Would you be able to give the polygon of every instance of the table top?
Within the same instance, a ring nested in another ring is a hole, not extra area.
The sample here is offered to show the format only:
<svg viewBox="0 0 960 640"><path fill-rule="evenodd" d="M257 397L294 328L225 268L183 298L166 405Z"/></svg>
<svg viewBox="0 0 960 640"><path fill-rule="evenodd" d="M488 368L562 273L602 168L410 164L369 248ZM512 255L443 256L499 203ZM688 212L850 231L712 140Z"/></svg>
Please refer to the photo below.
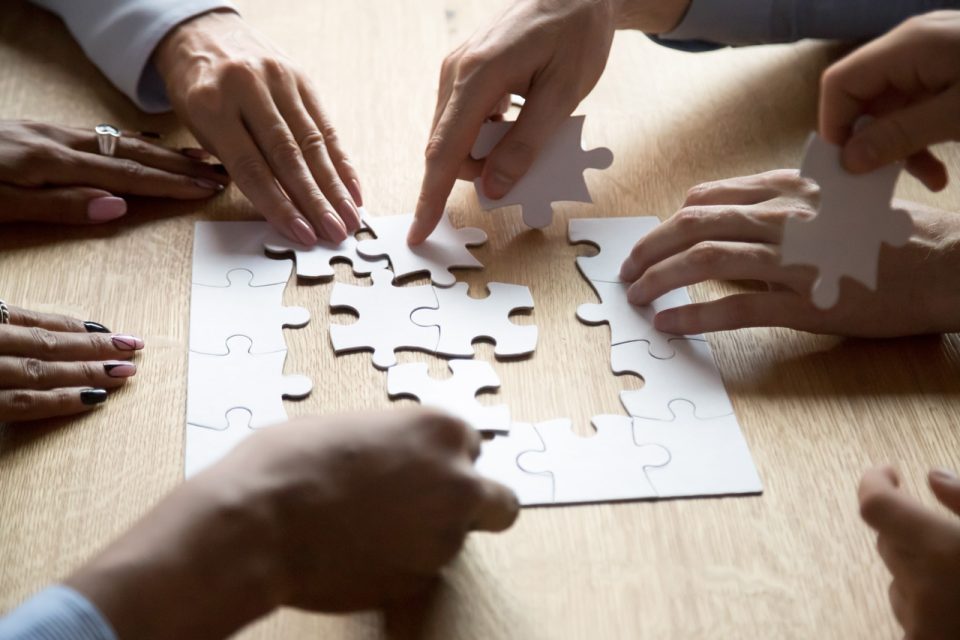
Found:
<svg viewBox="0 0 960 640"><path fill-rule="evenodd" d="M960 466L960 343L955 336L865 341L762 329L713 334L708 337L766 489L762 497L643 502L526 510L514 528L502 535L473 535L432 601L400 611L337 617L282 611L244 630L243 638L291 637L362 638L382 636L385 627L437 638L728 637L895 637L896 629L886 601L888 577L874 550L872 533L858 520L855 490L863 469L887 461L900 465L908 488L925 496L924 471L934 465ZM670 215L696 182L798 165L804 139L814 124L818 73L839 50L822 42L688 54L659 47L637 33L620 33L603 79L577 112L587 114L587 146L609 146L616 156L612 169L587 174L596 204L559 204L554 225L540 233L523 228L518 212L481 213L469 184L458 185L449 203L456 222L485 228L491 240L476 252L487 269L459 275L478 293L489 280L529 284L542 341L530 360L494 363L515 420L531 422L567 416L585 433L592 415L619 412L618 391L642 383L610 374L607 327L585 327L573 317L577 304L595 300L573 261L589 249L566 242L566 219L587 216ZM97 411L80 418L0 428L0 611L71 571L157 502L182 476L192 232L195 220L256 219L256 212L234 187L202 204L138 201L121 224L75 229L19 225L0 228L0 293L13 304L92 319L147 339L137 378ZM416 200L441 59L498 9L481 0L355 0L348 2L239 1L243 14L305 68L321 89L328 111L358 165L371 212L407 213ZM191 138L172 115L142 115L98 74L56 19L21 2L6 2L0 15L0 116L91 126L104 120L128 129L162 131L166 145L184 146ZM287 405L290 415L388 407L384 374L372 368L369 353L335 357L329 344L327 299L332 284L288 286L286 303L309 307L314 318L306 329L290 331L287 371L311 375L316 385L310 399ZM903 179L898 195L957 209L960 186L933 197L911 179ZM690 288L693 298L701 300L732 290L730 284L708 283ZM400 361L424 360L439 374L443 360L405 353ZM954 168L960 164L960 146L943 148ZM493 362L492 348L483 345L480 357ZM349 270L338 268L337 279L351 281Z"/></svg>

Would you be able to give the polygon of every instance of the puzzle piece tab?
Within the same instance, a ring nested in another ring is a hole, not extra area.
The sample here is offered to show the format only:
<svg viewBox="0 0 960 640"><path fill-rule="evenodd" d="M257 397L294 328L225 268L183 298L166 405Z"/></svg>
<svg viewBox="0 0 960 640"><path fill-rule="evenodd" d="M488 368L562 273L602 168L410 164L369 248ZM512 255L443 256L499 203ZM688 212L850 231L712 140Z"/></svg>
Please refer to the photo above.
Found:
<svg viewBox="0 0 960 640"><path fill-rule="evenodd" d="M216 287L229 287L228 274L235 270L245 270L253 275L249 285L255 287L285 283L289 280L293 265L290 260L279 260L268 258L264 253L264 239L273 232L268 222L220 222L200 221L195 224L192 284Z"/></svg>
<svg viewBox="0 0 960 640"><path fill-rule="evenodd" d="M571 219L568 225L568 237L571 244L588 243L598 246L599 252L596 256L581 256L577 258L577 266L584 277L589 281L620 282L619 274L621 266L629 255L637 242L660 224L659 218L652 216L642 217L593 218Z"/></svg>
<svg viewBox="0 0 960 640"><path fill-rule="evenodd" d="M549 225L553 216L552 203L565 201L592 202L583 174L587 168L606 169L613 163L613 154L609 149L600 147L586 152L582 147L582 133L585 116L573 116L563 123L551 139L547 142L526 174L518 181L507 195L499 200L491 200L484 195L480 177L474 182L481 209L488 210L514 205L522 206L524 223L533 228L542 228ZM470 155L477 160L485 158L513 126L515 122L488 122L483 124Z"/></svg>
<svg viewBox="0 0 960 640"><path fill-rule="evenodd" d="M330 300L331 308L349 308L359 314L359 320L351 324L330 324L331 341L337 354L361 350L373 350L373 364L380 369L386 369L396 364L395 350L404 349L434 352L441 335L437 327L425 327L415 324L411 319L411 315L416 309L437 307L437 298L431 285L398 287L392 284L394 274L386 269L372 272L373 285L368 288L336 282Z"/></svg>
<svg viewBox="0 0 960 640"><path fill-rule="evenodd" d="M458 283L447 289L435 289L437 304L436 309L418 309L410 316L414 323L423 326L434 326L439 328L440 336L435 350L440 354L456 357L473 357L474 351L473 342L479 338L489 338L495 342L495 354L500 357L511 357L529 354L535 350L538 337L537 327L530 325L519 325L510 321L509 316L513 311L533 308L533 299L528 287L512 284L488 283L489 296L477 299L469 296L467 283Z"/></svg>
<svg viewBox="0 0 960 640"><path fill-rule="evenodd" d="M353 236L349 236L338 245L322 240L312 247L297 244L274 232L265 239L264 248L271 253L295 255L296 270L298 277L312 279L328 279L333 277L335 273L332 264L336 262L346 262L351 264L354 274L360 276L368 275L374 270L387 268L388 264L386 259L368 259L360 255L357 251L358 240Z"/></svg>
<svg viewBox="0 0 960 640"><path fill-rule="evenodd" d="M447 364L453 375L445 380L430 377L427 364L422 362L399 364L390 368L387 374L387 388L390 397L406 396L416 398L422 405L440 409L463 420L478 431L507 433L510 429L510 412L508 406L504 404L493 406L484 405L477 401L476 396L480 391L500 388L500 380L492 366L488 362L477 360L453 360Z"/></svg>
<svg viewBox="0 0 960 640"><path fill-rule="evenodd" d="M513 423L509 435L497 435L491 439L483 441L481 453L475 464L478 473L510 487L518 497L520 504L526 506L551 504L553 500L553 477L548 473L530 473L521 469L518 463L518 457L525 452L544 452L545 447L534 425L523 423ZM565 425L570 421L561 420Z"/></svg>
<svg viewBox="0 0 960 640"><path fill-rule="evenodd" d="M839 298L841 278L845 276L860 282L872 290L876 289L880 245L903 246L914 229L908 212L891 208L891 201L903 163L894 163L865 175L852 175L841 166L841 149L812 133L807 145L800 174L817 182L820 188L820 202L817 215L810 219L788 219L784 227L781 248L783 265L812 265L820 271L812 289L812 302L819 308L826 309L835 305Z"/></svg>

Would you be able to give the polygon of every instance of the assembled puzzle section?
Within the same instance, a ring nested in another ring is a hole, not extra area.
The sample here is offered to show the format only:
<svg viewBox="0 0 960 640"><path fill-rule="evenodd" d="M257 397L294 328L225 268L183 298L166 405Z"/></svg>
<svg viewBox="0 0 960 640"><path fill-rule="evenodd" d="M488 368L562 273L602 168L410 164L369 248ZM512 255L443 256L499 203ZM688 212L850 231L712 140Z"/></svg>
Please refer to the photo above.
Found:
<svg viewBox="0 0 960 640"><path fill-rule="evenodd" d="M587 168L606 169L613 163L613 154L609 149L600 147L586 152L581 146L585 116L572 116L560 126L556 133L548 140L527 172L504 197L498 200L493 200L484 195L480 177L474 183L481 209L488 210L515 205L521 206L524 223L533 228L544 228L552 222L553 213L552 203L569 201L588 203L592 202L583 174ZM494 147L507 135L515 122L484 122L470 155L477 160L487 157Z"/></svg>
<svg viewBox="0 0 960 640"><path fill-rule="evenodd" d="M215 287L227 287L231 285L228 275L235 270L244 270L252 274L250 286L256 287L268 285L286 284L290 277L293 265L290 260L277 260L267 257L263 250L265 239L273 233L268 222L218 222L200 221L195 224L192 278L193 284Z"/></svg>
<svg viewBox="0 0 960 640"><path fill-rule="evenodd" d="M269 253L279 255L295 255L297 277L308 279L331 279L334 275L333 263L342 262L350 264L355 275L360 276L369 275L372 271L386 268L388 264L387 259L368 259L357 252L359 241L354 235L349 235L341 242L337 244L324 240L311 247L295 243L274 231L267 235L264 242L264 247Z"/></svg>

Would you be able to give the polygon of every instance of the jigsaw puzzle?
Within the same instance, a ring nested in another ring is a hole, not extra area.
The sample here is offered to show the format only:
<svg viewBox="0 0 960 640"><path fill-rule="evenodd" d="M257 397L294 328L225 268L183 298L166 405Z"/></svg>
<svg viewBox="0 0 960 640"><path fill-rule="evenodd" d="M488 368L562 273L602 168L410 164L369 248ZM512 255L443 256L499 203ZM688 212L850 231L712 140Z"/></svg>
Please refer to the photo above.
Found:
<svg viewBox="0 0 960 640"><path fill-rule="evenodd" d="M216 287L230 287L228 275L235 270L245 270L253 275L249 285L255 287L285 283L289 280L293 265L291 261L271 259L264 254L264 239L273 232L268 222L218 222L200 221L195 224L192 284Z"/></svg>
<svg viewBox="0 0 960 640"><path fill-rule="evenodd" d="M734 413L708 343L700 340L675 339L670 341L670 346L676 350L674 357L667 359L654 358L649 351L649 343L645 341L622 343L611 347L611 361L613 373L630 373L643 377L644 383L641 389L620 391L621 403L631 416L672 421L673 415L669 404L675 400L686 400L694 406L696 417L701 419L712 418Z"/></svg>
<svg viewBox="0 0 960 640"><path fill-rule="evenodd" d="M495 342L495 354L499 357L512 357L530 354L535 350L539 332L534 325L518 325L509 320L510 314L517 310L532 309L534 304L529 288L520 285L497 283L488 283L489 296L482 298L473 298L469 296L467 283L458 283L447 289L435 289L436 304L434 309L417 309L411 316L412 321L421 326L434 326L439 328L439 340L434 351L443 355L457 357L472 357L474 353L473 342L479 338L488 338Z"/></svg>
<svg viewBox="0 0 960 640"><path fill-rule="evenodd" d="M580 272L588 281L609 282L620 282L619 274L621 266L639 240L660 224L660 218L649 216L645 217L590 218L570 219L568 226L568 237L571 244L586 243L596 245L600 252L594 256L579 256L576 261Z"/></svg>
<svg viewBox="0 0 960 640"><path fill-rule="evenodd" d="M817 215L810 219L788 219L784 227L781 249L783 265L813 265L819 272L812 289L812 301L820 310L834 306L839 298L841 278L845 276L860 282L872 290L876 289L878 262L881 245L901 246L907 242L913 230L911 218L906 211L891 208L891 201L903 163L894 163L865 175L851 175L841 166L841 150L813 133L808 142L800 174L817 182L820 188L820 202Z"/></svg>
<svg viewBox="0 0 960 640"><path fill-rule="evenodd" d="M521 205L524 224L534 228L543 228L550 224L553 216L552 203L561 201L592 202L583 174L587 168L606 169L613 163L613 154L609 149L600 147L586 152L582 147L582 133L585 116L571 116L546 144L526 174L518 181L507 195L499 200L491 200L484 195L480 178L474 181L481 209L488 210L514 205ZM471 153L472 158L481 159L486 157L513 126L514 122L486 122L482 126Z"/></svg>
<svg viewBox="0 0 960 640"><path fill-rule="evenodd" d="M368 223L377 237L360 241L357 248L360 255L370 259L388 257L396 279L401 279L415 274L428 273L435 286L446 287L453 285L456 280L450 269L459 268L483 268L482 263L466 248L481 245L487 241L487 234L480 229L471 227L455 228L445 212L434 232L422 244L412 247L407 244L406 239L414 214L374 217L368 218Z"/></svg>
<svg viewBox="0 0 960 640"><path fill-rule="evenodd" d="M349 236L342 242L336 245L327 241L320 241L317 245L310 247L297 244L274 232L265 239L264 247L267 251L279 255L294 254L297 277L309 279L331 279L335 273L332 264L338 262L345 262L351 264L354 275L361 276L369 275L372 271L386 268L388 264L386 259L368 259L360 255L357 251L358 240L353 236Z"/></svg>
<svg viewBox="0 0 960 640"><path fill-rule="evenodd" d="M437 298L434 287L428 285L398 287L393 284L394 274L387 270L377 270L372 273L373 286L363 287L336 282L330 300L331 309L348 308L359 314L359 320L351 324L330 324L331 341L337 354L361 350L373 350L373 364L381 370L396 365L395 350L404 349L434 352L441 336L438 327L426 327L415 324L410 318L415 309L437 307Z"/></svg>
<svg viewBox="0 0 960 640"><path fill-rule="evenodd" d="M387 375L387 388L389 397L411 397L417 399L422 405L437 408L458 417L478 431L507 433L510 429L510 411L506 404L492 406L484 405L477 401L476 396L480 391L498 389L501 382L492 366L488 362L476 360L453 360L447 364L453 376L446 379L435 379L429 375L427 364L422 362L399 364L389 368Z"/></svg>
<svg viewBox="0 0 960 640"><path fill-rule="evenodd" d="M545 452L544 444L534 425L525 423L514 423L508 435L498 435L488 440L483 440L481 454L475 464L478 473L484 476L502 483L514 490L521 504L526 506L551 504L553 500L553 479L550 473L529 473L520 468L517 460L520 455L527 452ZM561 419L560 423L569 424Z"/></svg>
<svg viewBox="0 0 960 640"><path fill-rule="evenodd" d="M286 350L283 327L303 327L310 321L310 314L304 307L282 307L282 299L286 284L266 285L258 287L249 286L254 275L245 270L235 270L228 273L229 287L212 287L201 285L193 285L191 301L190 334L190 350L199 353L227 355L226 341L233 335L244 335L252 341L251 353L265 353Z"/></svg>
<svg viewBox="0 0 960 640"><path fill-rule="evenodd" d="M185 456L185 477L188 478L217 462L241 442L255 432L250 426L251 413L245 409L233 409L227 413L228 428L220 430L190 424L186 425Z"/></svg>
<svg viewBox="0 0 960 640"><path fill-rule="evenodd" d="M228 355L189 354L189 370L187 406L187 423L218 430L227 428L227 413L236 408L246 409L251 413L250 428L258 428L288 419L283 404L283 398L304 398L312 391L312 382L308 377L282 374L287 351L255 355L250 353L251 340L244 336L233 336L227 342Z"/></svg>

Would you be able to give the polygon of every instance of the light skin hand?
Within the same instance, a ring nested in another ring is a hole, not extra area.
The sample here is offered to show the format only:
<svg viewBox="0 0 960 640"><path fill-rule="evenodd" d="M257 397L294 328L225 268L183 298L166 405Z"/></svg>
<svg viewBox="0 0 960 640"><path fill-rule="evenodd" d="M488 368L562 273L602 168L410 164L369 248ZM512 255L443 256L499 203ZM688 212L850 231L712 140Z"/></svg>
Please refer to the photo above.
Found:
<svg viewBox="0 0 960 640"><path fill-rule="evenodd" d="M527 172L545 143L595 85L604 69L616 27L629 27L655 32L668 30L680 20L690 0L655 2L636 0L520 0L510 5L489 27L480 31L446 57L441 68L436 111L425 155L425 172L408 241L412 244L422 243L435 229L456 180L481 178L485 195L498 200ZM483 161L472 160L469 154L484 121L492 114L500 113L504 98L510 94L524 95L526 101L514 126Z"/></svg>
<svg viewBox="0 0 960 640"><path fill-rule="evenodd" d="M175 110L206 149L220 158L243 193L278 230L294 241L312 246L318 238L339 242L361 227L359 208L363 203L358 175L323 109L313 84L289 59L257 35L239 16L231 12L210 12L179 25L158 46L153 56Z"/></svg>
<svg viewBox="0 0 960 640"><path fill-rule="evenodd" d="M906 161L907 169L933 191L943 189L949 180L945 165L931 153L930 146L941 142L960 140L960 34L960 11L939 11L912 18L882 37L870 42L829 68L822 77L819 128L821 135L832 143L843 146L843 164L852 173L865 173L895 161ZM874 120L854 131L854 123L863 115L874 116Z"/></svg>
<svg viewBox="0 0 960 640"><path fill-rule="evenodd" d="M657 329L671 333L686 334L763 326L782 326L810 332L865 337L887 337L957 331L960 327L960 289L954 276L960 266L960 219L956 214L899 201L896 206L909 210L916 229L905 247L881 247L877 291L873 292L856 282L843 278L839 303L827 310L816 309L809 297L816 271L808 266L781 266L780 245L786 219L814 216L819 193L815 184L800 177L796 171L782 170L706 184L691 189L683 208L637 243L622 268L621 279L631 284L627 297L633 304L645 305L670 290L708 280L752 281L760 284L764 291L737 294L659 312L654 320Z"/></svg>
<svg viewBox="0 0 960 640"><path fill-rule="evenodd" d="M222 637L280 605L331 612L377 608L413 596L432 584L438 570L456 555L470 530L499 531L510 527L519 512L516 498L506 487L480 477L471 466L479 451L479 436L461 422L441 414L419 410L301 419L256 433L223 461L181 486L129 532L66 582L92 600L123 638ZM169 615L171 603L176 603L177 616Z"/></svg>
<svg viewBox="0 0 960 640"><path fill-rule="evenodd" d="M118 142L115 157L100 156L92 127L88 130L29 121L0 121L0 223L18 221L67 224L98 224L119 218L127 213L127 204L122 195L193 199L206 198L219 193L229 181L222 167L201 162L188 155L198 150L175 151L141 139L134 134L125 133Z"/></svg>
<svg viewBox="0 0 960 640"><path fill-rule="evenodd" d="M0 324L0 423L27 421L75 414L92 410L107 399L107 390L118 388L136 374L137 368L129 359L145 345L140 338L123 334L114 334L98 323L81 321L64 316L39 313L10 306L10 324Z"/></svg>
<svg viewBox="0 0 960 640"><path fill-rule="evenodd" d="M903 629L905 640L944 639L960 637L960 559L960 504L960 480L950 470L932 470L928 477L929 485L937 500L952 513L947 516L927 508L900 488L900 478L892 467L879 467L867 471L862 478L858 492L861 516L867 524L877 532L877 550L893 577L889 590L889 597L893 613Z"/></svg>

